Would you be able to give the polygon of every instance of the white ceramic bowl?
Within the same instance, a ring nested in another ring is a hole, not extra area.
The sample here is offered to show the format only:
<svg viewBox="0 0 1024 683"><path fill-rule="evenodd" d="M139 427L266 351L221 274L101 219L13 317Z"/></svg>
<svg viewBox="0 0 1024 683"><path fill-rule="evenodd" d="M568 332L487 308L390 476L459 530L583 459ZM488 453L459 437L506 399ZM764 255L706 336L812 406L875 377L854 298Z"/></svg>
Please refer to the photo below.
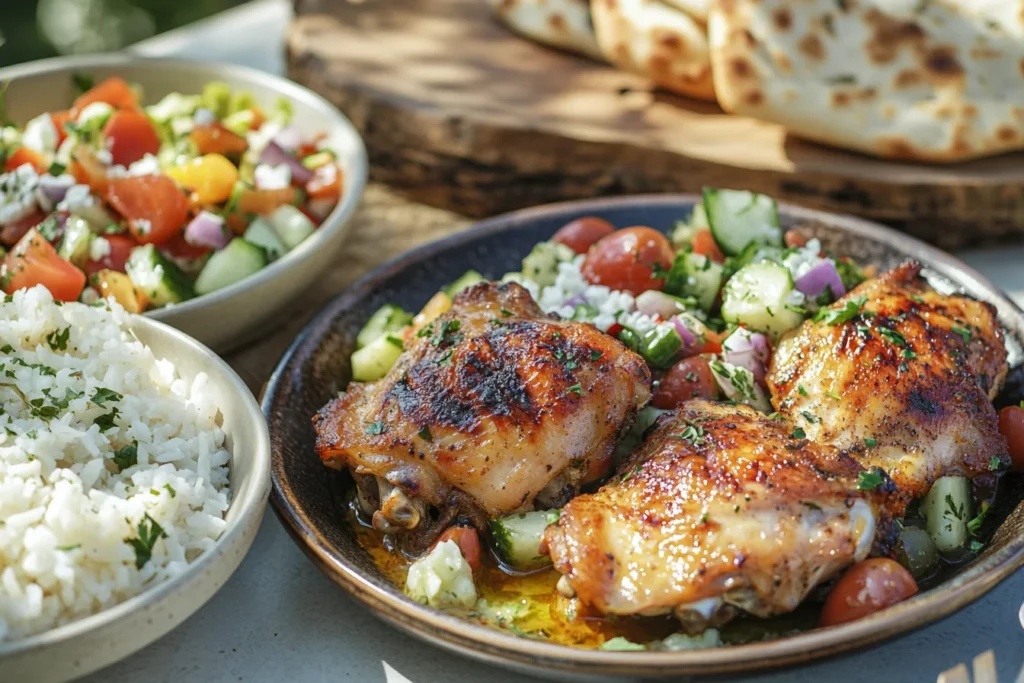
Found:
<svg viewBox="0 0 1024 683"><path fill-rule="evenodd" d="M350 121L320 96L286 79L246 67L179 60L151 59L120 53L50 59L0 69L0 83L8 82L6 97L9 116L20 125L42 112L67 109L74 97L70 74L78 72L90 73L99 79L116 74L143 87L145 102L154 103L170 92L199 93L206 82L218 80L251 93L259 104L270 109L280 96L294 103L294 125L303 133L325 132L331 149L338 152L344 175L343 197L317 231L289 254L253 275L224 289L176 305L151 312L146 315L172 325L221 353L272 330L287 304L311 285L319 274L337 258L339 249L347 233L347 225L363 193L368 171L366 151L360 136Z"/></svg>
<svg viewBox="0 0 1024 683"><path fill-rule="evenodd" d="M137 315L133 329L138 338L152 348L156 356L173 361L181 376L191 377L202 371L209 376L209 391L214 394L220 407L230 455L231 502L226 516L227 526L213 548L198 557L182 574L105 611L29 638L0 645L0 681L7 683L50 683L78 678L127 656L172 630L209 600L238 567L253 542L263 516L270 487L269 464L270 450L267 423L250 390L230 367L209 349L167 325Z"/></svg>

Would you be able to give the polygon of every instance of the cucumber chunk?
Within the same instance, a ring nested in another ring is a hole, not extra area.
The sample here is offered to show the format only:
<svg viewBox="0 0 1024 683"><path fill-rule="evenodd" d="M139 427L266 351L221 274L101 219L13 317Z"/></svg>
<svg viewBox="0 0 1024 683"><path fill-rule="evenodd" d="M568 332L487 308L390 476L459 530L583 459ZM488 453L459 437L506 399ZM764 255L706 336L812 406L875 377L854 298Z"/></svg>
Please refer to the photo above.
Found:
<svg viewBox="0 0 1024 683"><path fill-rule="evenodd" d="M65 225L65 230L58 249L59 256L80 268L90 259L90 246L93 239L93 234L89 223L79 216L69 215Z"/></svg>
<svg viewBox="0 0 1024 683"><path fill-rule="evenodd" d="M789 270L782 266L771 262L763 262L745 265L725 284L721 313L724 321L745 325L751 329L767 333L775 339L784 333L799 326L804 320L803 296L795 287Z"/></svg>
<svg viewBox="0 0 1024 683"><path fill-rule="evenodd" d="M968 521L972 518L970 481L963 477L945 476L937 479L928 494L922 499L920 510L926 521L926 530L941 553L955 553L962 550L968 542Z"/></svg>
<svg viewBox="0 0 1024 683"><path fill-rule="evenodd" d="M664 291L670 294L696 299L698 306L705 311L710 311L716 300L724 278L724 267L706 256L689 252L680 252L676 256L665 282Z"/></svg>
<svg viewBox="0 0 1024 683"><path fill-rule="evenodd" d="M480 273L475 270L468 270L461 276L443 289L451 298L463 290L486 280Z"/></svg>
<svg viewBox="0 0 1024 683"><path fill-rule="evenodd" d="M256 217L244 232L244 241L264 249L268 260L273 261L284 255L288 250L270 224L262 218Z"/></svg>
<svg viewBox="0 0 1024 683"><path fill-rule="evenodd" d="M746 191L706 188L703 192L704 205L710 229L716 242L725 254L734 256L742 252L745 247L752 242L760 245L781 247L783 243L776 202L771 197Z"/></svg>
<svg viewBox="0 0 1024 683"><path fill-rule="evenodd" d="M562 244L548 241L538 243L528 255L522 260L522 274L542 286L548 286L554 284L558 271L558 263L572 261L576 254L570 248Z"/></svg>
<svg viewBox="0 0 1024 683"><path fill-rule="evenodd" d="M388 333L378 337L363 347L355 351L351 357L352 380L362 382L374 381L384 377L398 359L403 351L402 340L395 335Z"/></svg>
<svg viewBox="0 0 1024 683"><path fill-rule="evenodd" d="M268 221L289 251L298 246L315 231L316 227L310 219L297 208L289 204L284 204L269 215Z"/></svg>
<svg viewBox="0 0 1024 683"><path fill-rule="evenodd" d="M640 353L651 365L657 368L666 369L671 366L683 345L683 340L672 324L660 324L642 336L640 344Z"/></svg>
<svg viewBox="0 0 1024 683"><path fill-rule="evenodd" d="M527 571L545 566L551 562L550 558L540 554L539 549L545 529L550 525L558 522L559 511L534 511L490 520L489 525L495 550L500 560L510 568L520 571Z"/></svg>
<svg viewBox="0 0 1024 683"><path fill-rule="evenodd" d="M126 264L126 271L134 286L144 292L149 298L152 307L158 307L187 300L195 295L193 287L180 268L161 254L153 244L147 244L133 249Z"/></svg>
<svg viewBox="0 0 1024 683"><path fill-rule="evenodd" d="M397 332L412 322L414 316L397 305L391 304L386 304L376 311L368 320L359 332L356 339L357 349L365 347L383 335Z"/></svg>
<svg viewBox="0 0 1024 683"><path fill-rule="evenodd" d="M257 272L268 264L263 248L236 237L223 249L212 254L197 277L195 283L195 293L202 295L224 288Z"/></svg>

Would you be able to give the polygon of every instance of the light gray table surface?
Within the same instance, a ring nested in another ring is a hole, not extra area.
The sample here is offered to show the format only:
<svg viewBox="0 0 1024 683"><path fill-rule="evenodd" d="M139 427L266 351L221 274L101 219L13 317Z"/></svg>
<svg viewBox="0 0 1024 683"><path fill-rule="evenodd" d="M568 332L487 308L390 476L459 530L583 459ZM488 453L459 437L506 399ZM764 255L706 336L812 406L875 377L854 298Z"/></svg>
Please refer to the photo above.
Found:
<svg viewBox="0 0 1024 683"><path fill-rule="evenodd" d="M237 573L209 603L176 630L127 659L85 679L86 683L171 682L203 683L285 681L305 682L458 683L508 683L533 679L457 657L416 641L379 621L320 573L292 542L272 512L268 511L256 541ZM818 683L822 681L931 682L943 671L988 649L995 650L1000 682L1013 683L1024 670L1024 626L1017 615L1024 597L1024 571L1020 571L980 600L951 617L899 639L865 651L800 668L762 675L732 678L747 683ZM287 0L259 0L208 20L162 35L136 46L138 53L240 63L279 73L283 71L283 33L291 12ZM1024 302L1024 246L962 253L966 260L1018 299Z"/></svg>

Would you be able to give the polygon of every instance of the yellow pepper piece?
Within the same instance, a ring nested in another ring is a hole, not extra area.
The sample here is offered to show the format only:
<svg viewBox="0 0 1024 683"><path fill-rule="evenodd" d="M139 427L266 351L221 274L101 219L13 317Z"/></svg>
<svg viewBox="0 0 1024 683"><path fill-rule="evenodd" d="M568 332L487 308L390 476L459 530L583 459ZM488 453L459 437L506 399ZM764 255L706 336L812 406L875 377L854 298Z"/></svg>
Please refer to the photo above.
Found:
<svg viewBox="0 0 1024 683"><path fill-rule="evenodd" d="M106 299L112 296L128 313L140 313L144 311L148 303L148 298L146 294L135 288L129 276L113 270L104 269L94 275L93 283L100 294L101 298Z"/></svg>
<svg viewBox="0 0 1024 683"><path fill-rule="evenodd" d="M223 202L228 199L239 176L238 170L232 162L221 154L206 154L181 165L169 169L165 172L181 186L193 193L193 200L199 204L215 204Z"/></svg>
<svg viewBox="0 0 1024 683"><path fill-rule="evenodd" d="M452 302L446 293L439 292L432 297L418 314L414 318L412 324L412 334L416 334L423 328L451 308Z"/></svg>

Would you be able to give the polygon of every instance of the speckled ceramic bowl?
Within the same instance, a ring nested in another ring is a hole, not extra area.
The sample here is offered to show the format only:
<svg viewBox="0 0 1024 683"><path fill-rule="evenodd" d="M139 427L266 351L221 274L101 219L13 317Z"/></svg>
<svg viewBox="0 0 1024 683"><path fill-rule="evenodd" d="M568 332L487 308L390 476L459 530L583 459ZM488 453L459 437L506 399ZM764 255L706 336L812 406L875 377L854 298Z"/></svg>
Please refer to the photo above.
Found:
<svg viewBox="0 0 1024 683"><path fill-rule="evenodd" d="M293 102L295 127L305 135L323 131L330 148L338 153L344 177L343 198L315 233L292 251L255 274L225 288L145 315L182 330L220 353L271 332L287 304L306 290L323 270L339 259L339 249L347 234L347 226L361 199L368 173L367 155L361 137L348 119L322 97L284 78L246 67L181 60L151 59L123 53L51 59L0 69L0 83L7 83L6 98L9 116L20 125L42 112L67 109L74 98L70 74L84 71L100 79L116 74L143 87L145 102L154 103L170 92L198 94L206 82L221 81L252 94L258 104L270 110L280 96Z"/></svg>
<svg viewBox="0 0 1024 683"><path fill-rule="evenodd" d="M345 522L344 505L351 478L325 468L315 455L311 415L346 386L350 376L349 359L358 329L379 306L390 301L416 311L433 293L471 267L492 278L520 268L520 261L536 242L549 238L558 227L579 216L598 215L618 226L642 224L669 231L675 221L691 214L694 196L652 196L561 204L508 214L409 253L371 273L329 304L295 341L274 372L262 406L272 428L272 504L298 544L325 573L383 619L431 643L483 661L552 676L604 677L610 676L647 677L717 674L780 666L826 657L896 636L939 619L972 602L1024 564L1024 491L1018 476L989 518L994 534L982 554L951 579L900 604L859 621L771 641L687 652L610 652L575 649L518 637L479 626L425 607L409 599L379 571ZM828 250L888 269L909 257L925 263L927 277L940 289L958 289L995 305L1006 334L1012 365L1021 363L1024 334L1024 313L981 276L951 256L904 235L870 222L783 205L779 210L784 224L820 238Z"/></svg>
<svg viewBox="0 0 1024 683"><path fill-rule="evenodd" d="M181 332L158 322L137 315L132 329L140 340L151 347L157 357L171 360L182 377L193 377L201 371L209 376L208 390L216 396L230 453L230 506L226 516L227 526L213 548L203 554L181 574L103 612L16 642L0 643L0 681L7 683L53 683L77 678L128 656L176 627L208 601L235 571L251 546L263 517L270 486L269 467L269 437L266 423L251 392L233 370L213 352Z"/></svg>

